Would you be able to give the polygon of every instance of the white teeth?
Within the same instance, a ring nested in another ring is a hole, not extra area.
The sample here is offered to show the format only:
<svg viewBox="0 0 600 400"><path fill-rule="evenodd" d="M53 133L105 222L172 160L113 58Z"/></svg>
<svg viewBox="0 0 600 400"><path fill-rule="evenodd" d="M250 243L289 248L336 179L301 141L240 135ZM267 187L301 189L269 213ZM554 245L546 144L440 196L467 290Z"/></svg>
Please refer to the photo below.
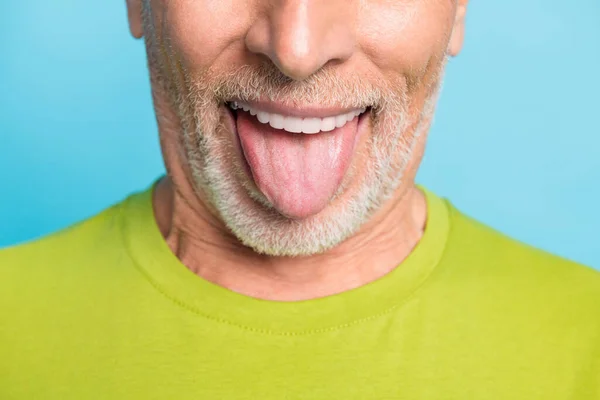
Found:
<svg viewBox="0 0 600 400"><path fill-rule="evenodd" d="M269 122L270 126L276 129L284 129L284 122L285 118L283 116L276 114L270 114Z"/></svg>
<svg viewBox="0 0 600 400"><path fill-rule="evenodd" d="M292 133L301 133L302 131L302 120L301 118L291 117L285 117L284 124L284 130Z"/></svg>
<svg viewBox="0 0 600 400"><path fill-rule="evenodd" d="M344 126L347 122L351 121L357 116L365 112L365 109L354 110L347 113L336 116L332 116L324 118L303 118L287 116L261 111L254 109L248 105L240 102L231 102L228 106L234 110L241 110L248 112L252 115L257 117L258 121L264 124L268 124L275 129L281 129L293 133L315 134L321 132L327 132Z"/></svg>
<svg viewBox="0 0 600 400"><path fill-rule="evenodd" d="M336 125L336 118L334 117L328 117L323 119L322 118L321 123L320 130L326 132L335 129Z"/></svg>
<svg viewBox="0 0 600 400"><path fill-rule="evenodd" d="M339 128L345 125L347 121L347 117L345 113L344 115L340 115L335 117L336 128Z"/></svg>
<svg viewBox="0 0 600 400"><path fill-rule="evenodd" d="M257 118L261 123L265 124L269 123L270 117L270 116L268 113L259 111L258 113L257 111Z"/></svg>
<svg viewBox="0 0 600 400"><path fill-rule="evenodd" d="M314 134L320 132L321 120L320 118L304 118L302 121L302 132L308 134Z"/></svg>

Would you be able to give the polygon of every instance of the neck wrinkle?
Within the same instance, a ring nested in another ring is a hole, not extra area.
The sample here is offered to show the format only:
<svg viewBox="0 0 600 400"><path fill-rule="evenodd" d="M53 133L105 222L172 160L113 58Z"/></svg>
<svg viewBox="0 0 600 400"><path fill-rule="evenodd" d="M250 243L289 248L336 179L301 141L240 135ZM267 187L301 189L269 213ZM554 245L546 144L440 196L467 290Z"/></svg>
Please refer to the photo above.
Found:
<svg viewBox="0 0 600 400"><path fill-rule="evenodd" d="M404 189L406 194L380 210L377 215L354 236L327 253L306 257L271 257L258 254L239 243L220 221L212 221L215 217L208 213L206 217L180 199L170 179L166 177L157 184L153 196L154 214L162 235L171 250L186 267L201 278L238 293L266 300L287 301L307 300L336 294L359 287L382 277L399 266L421 239L427 215L424 195L413 184Z"/></svg>

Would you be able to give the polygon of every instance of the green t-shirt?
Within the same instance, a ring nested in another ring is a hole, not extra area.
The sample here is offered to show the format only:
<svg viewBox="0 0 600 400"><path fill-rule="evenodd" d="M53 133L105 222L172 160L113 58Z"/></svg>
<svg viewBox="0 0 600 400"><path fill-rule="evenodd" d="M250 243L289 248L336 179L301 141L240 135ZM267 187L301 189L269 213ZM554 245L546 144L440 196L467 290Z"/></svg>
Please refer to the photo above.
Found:
<svg viewBox="0 0 600 400"><path fill-rule="evenodd" d="M359 288L324 298L295 302L275 302L248 297L215 285L191 273L170 251L157 228L153 215L150 190L146 190L82 223L54 235L0 252L0 399L253 399L369 400L396 399L494 399L503 400L600 399L600 274L596 271L518 243L460 213L451 204L427 191L428 219L424 236L408 258L386 276Z"/></svg>

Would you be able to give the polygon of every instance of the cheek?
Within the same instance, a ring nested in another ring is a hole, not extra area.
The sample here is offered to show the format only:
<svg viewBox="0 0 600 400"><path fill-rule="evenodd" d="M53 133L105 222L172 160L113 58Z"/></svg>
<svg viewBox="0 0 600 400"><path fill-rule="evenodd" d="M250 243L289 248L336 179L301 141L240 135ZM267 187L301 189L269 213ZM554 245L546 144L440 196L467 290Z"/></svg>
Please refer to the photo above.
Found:
<svg viewBox="0 0 600 400"><path fill-rule="evenodd" d="M239 9L240 0L162 0L163 17L160 23L169 38L174 50L186 67L192 70L206 68L212 65L219 56L233 43L239 40L243 35L244 27L247 23L244 13L235 12Z"/></svg>
<svg viewBox="0 0 600 400"><path fill-rule="evenodd" d="M400 73L408 75L422 75L432 59L442 56L446 50L454 17L454 9L453 2L446 0L410 0L398 1L391 6L389 1L381 0L368 3L361 11L359 38L363 50L372 62L381 70L396 74Z"/></svg>

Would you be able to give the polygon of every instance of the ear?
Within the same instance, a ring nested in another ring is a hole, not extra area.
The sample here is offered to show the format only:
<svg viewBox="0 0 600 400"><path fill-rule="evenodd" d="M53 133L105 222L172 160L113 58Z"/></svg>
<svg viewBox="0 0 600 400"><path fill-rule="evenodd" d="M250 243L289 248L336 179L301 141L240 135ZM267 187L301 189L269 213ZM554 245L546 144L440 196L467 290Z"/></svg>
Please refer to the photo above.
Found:
<svg viewBox="0 0 600 400"><path fill-rule="evenodd" d="M462 49L464 40L465 28L465 20L468 0L459 0L457 6L454 24L450 41L448 45L447 54L454 57L458 55Z"/></svg>
<svg viewBox="0 0 600 400"><path fill-rule="evenodd" d="M140 39L143 35L142 12L142 0L126 0L128 14L129 28L131 33L135 38Z"/></svg>

